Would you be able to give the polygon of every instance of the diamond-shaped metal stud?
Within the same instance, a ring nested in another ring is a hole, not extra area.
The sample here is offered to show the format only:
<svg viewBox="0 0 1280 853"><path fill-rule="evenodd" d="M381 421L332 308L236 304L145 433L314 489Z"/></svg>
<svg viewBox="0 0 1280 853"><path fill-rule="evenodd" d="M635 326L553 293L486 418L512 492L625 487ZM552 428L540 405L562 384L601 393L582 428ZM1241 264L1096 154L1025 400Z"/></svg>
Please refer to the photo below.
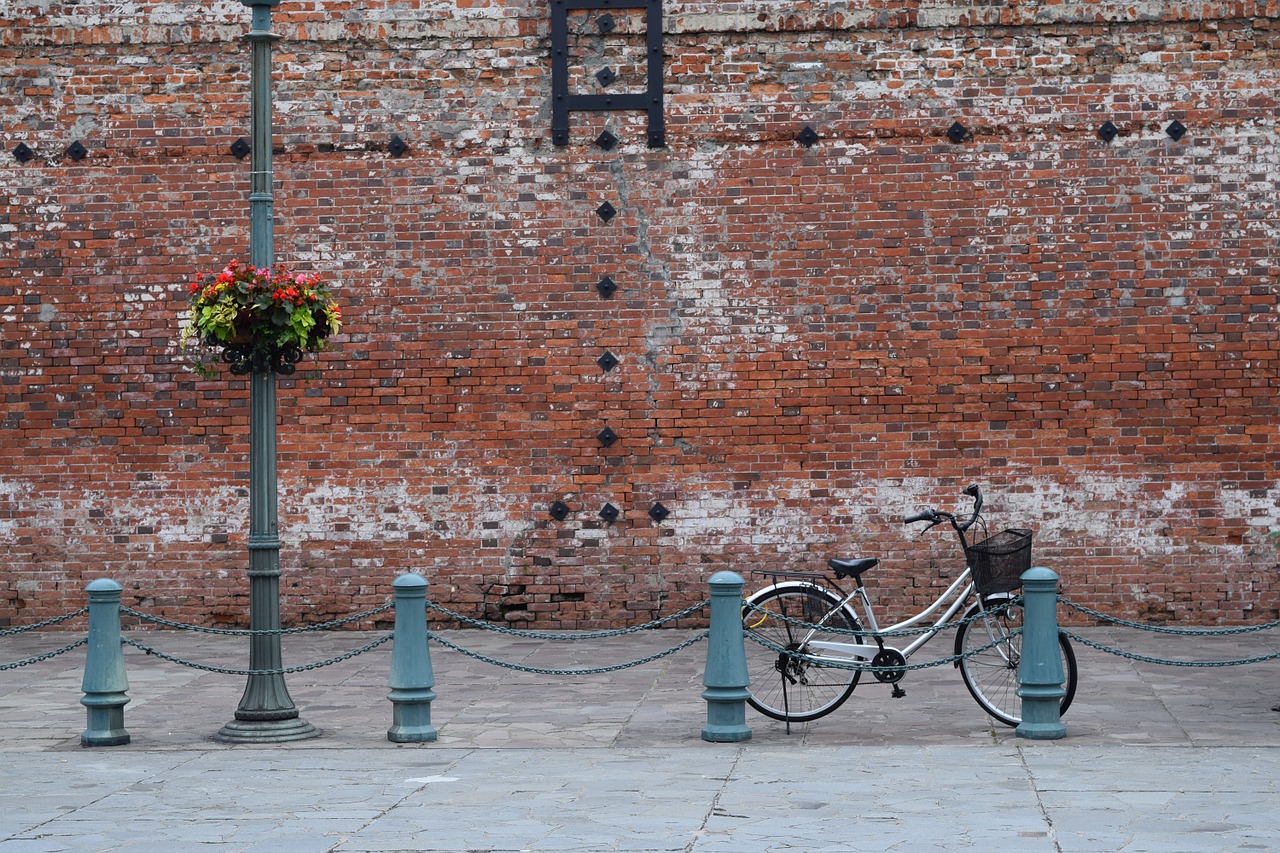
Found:
<svg viewBox="0 0 1280 853"><path fill-rule="evenodd" d="M616 73L610 68L606 67L597 72L594 76L602 87L606 87L616 80Z"/></svg>
<svg viewBox="0 0 1280 853"><path fill-rule="evenodd" d="M13 150L13 156L17 159L19 163L25 163L34 157L34 152L23 142L19 142L17 146Z"/></svg>
<svg viewBox="0 0 1280 853"><path fill-rule="evenodd" d="M612 523L617 520L620 514L619 509L610 503L606 503L604 507L599 512L599 516L607 523Z"/></svg>
<svg viewBox="0 0 1280 853"><path fill-rule="evenodd" d="M558 521L562 521L570 514L570 508L564 502L557 500L551 506L549 511L551 516Z"/></svg>
<svg viewBox="0 0 1280 853"><path fill-rule="evenodd" d="M647 513L655 522L660 522L670 515L670 511L660 502L653 505Z"/></svg>
<svg viewBox="0 0 1280 853"><path fill-rule="evenodd" d="M1118 135L1119 129L1112 122L1108 120L1098 128L1097 135L1105 142L1109 143Z"/></svg>
<svg viewBox="0 0 1280 853"><path fill-rule="evenodd" d="M596 211L598 216L605 222L609 222L617 214L617 210L608 202L606 200Z"/></svg>
<svg viewBox="0 0 1280 853"><path fill-rule="evenodd" d="M247 141L243 138L239 138L230 146L230 153L238 159L242 159L250 153L250 147Z"/></svg>
<svg viewBox="0 0 1280 853"><path fill-rule="evenodd" d="M810 125L806 125L799 133L796 138L798 142L807 148L813 146L820 138Z"/></svg>
<svg viewBox="0 0 1280 853"><path fill-rule="evenodd" d="M77 140L70 145L66 150L66 154L74 161L79 161L88 155L88 151L82 143Z"/></svg>
<svg viewBox="0 0 1280 853"><path fill-rule="evenodd" d="M615 147L619 141L617 137L609 131L605 130L595 139L595 144L602 149L608 151Z"/></svg>
<svg viewBox="0 0 1280 853"><path fill-rule="evenodd" d="M606 299L611 298L618 288L614 281L610 277L606 276L595 286L602 298Z"/></svg>
<svg viewBox="0 0 1280 853"><path fill-rule="evenodd" d="M619 361L612 353L606 352L597 359L597 363L600 368L606 372L609 372L618 365Z"/></svg>
<svg viewBox="0 0 1280 853"><path fill-rule="evenodd" d="M388 152L394 157L399 157L408 151L408 146L398 135L394 135L388 145Z"/></svg>
<svg viewBox="0 0 1280 853"><path fill-rule="evenodd" d="M959 144L967 137L968 131L958 120L950 126L946 132L946 136L954 143Z"/></svg>
<svg viewBox="0 0 1280 853"><path fill-rule="evenodd" d="M618 439L617 433L607 426L596 435L602 446L608 447L615 443Z"/></svg>
<svg viewBox="0 0 1280 853"><path fill-rule="evenodd" d="M597 19L596 23L599 33L606 34L615 29L617 25L615 19L609 14L604 14Z"/></svg>
<svg viewBox="0 0 1280 853"><path fill-rule="evenodd" d="M1166 127L1166 133L1175 141L1179 141L1185 134L1187 129L1181 122L1175 119Z"/></svg>

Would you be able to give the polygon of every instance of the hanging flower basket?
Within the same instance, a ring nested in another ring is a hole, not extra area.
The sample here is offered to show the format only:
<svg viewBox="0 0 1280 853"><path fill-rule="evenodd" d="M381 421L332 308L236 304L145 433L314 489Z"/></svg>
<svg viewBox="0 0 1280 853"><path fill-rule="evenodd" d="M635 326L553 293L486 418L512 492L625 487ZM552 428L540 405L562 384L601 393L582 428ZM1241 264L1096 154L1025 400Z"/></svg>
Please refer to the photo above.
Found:
<svg viewBox="0 0 1280 853"><path fill-rule="evenodd" d="M232 260L219 274L206 273L190 285L191 312L181 331L181 347L185 353L201 346L219 351L218 360L228 363L234 375L271 371L290 375L304 353L325 350L328 337L340 331L340 310L327 285L316 275L296 274L282 265L266 268L257 268ZM202 376L209 379L215 372L209 358L197 352L192 359L193 368Z"/></svg>

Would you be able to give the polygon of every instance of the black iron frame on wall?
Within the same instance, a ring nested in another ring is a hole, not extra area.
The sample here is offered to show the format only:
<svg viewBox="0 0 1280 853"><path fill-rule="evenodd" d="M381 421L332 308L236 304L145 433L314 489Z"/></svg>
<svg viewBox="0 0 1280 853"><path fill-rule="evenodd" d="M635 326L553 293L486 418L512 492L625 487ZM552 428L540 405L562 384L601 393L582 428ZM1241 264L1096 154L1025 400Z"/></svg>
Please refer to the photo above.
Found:
<svg viewBox="0 0 1280 853"><path fill-rule="evenodd" d="M661 0L552 0L552 141L557 146L569 145L569 113L575 111L645 110L648 115L648 147L665 147L665 129L663 111L663 36ZM619 9L646 9L646 91L642 93L600 94L570 94L568 78L568 12L572 10L605 11Z"/></svg>

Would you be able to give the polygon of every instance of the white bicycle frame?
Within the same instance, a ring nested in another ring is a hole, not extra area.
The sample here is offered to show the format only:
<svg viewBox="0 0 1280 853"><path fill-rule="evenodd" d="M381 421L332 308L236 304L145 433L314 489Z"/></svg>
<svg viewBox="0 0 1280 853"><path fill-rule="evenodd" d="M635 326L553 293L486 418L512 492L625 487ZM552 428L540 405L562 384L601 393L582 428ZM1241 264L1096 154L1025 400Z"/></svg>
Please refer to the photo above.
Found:
<svg viewBox="0 0 1280 853"><path fill-rule="evenodd" d="M951 597L955 598L933 625L901 649L886 644L883 649L900 653L905 661L949 623L964 606L974 591L970 578L970 572L968 568L929 606L914 616L881 630L865 587L858 585L850 592L844 595L839 606L823 617L822 621L811 628L799 647L807 657L845 664L852 662L870 665L870 661L883 650L879 644L837 642L811 640L815 632L839 610L843 610L862 626L869 636L879 636L913 628L926 620L941 608ZM836 598L836 593L811 581L806 580L776 583L769 588L818 589ZM859 598L864 616L860 617L852 605L853 598Z"/></svg>

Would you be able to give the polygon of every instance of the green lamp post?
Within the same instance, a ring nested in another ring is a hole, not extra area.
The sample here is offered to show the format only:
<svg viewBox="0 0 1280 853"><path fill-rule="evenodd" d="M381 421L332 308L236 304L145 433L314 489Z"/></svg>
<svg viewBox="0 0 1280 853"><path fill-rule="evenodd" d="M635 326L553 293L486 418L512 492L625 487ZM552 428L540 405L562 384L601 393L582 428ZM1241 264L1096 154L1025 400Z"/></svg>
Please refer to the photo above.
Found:
<svg viewBox="0 0 1280 853"><path fill-rule="evenodd" d="M279 589L279 540L277 510L276 427L276 371L292 372L291 362L262 357L250 359L247 365L250 384L250 528L248 541L250 593L250 675L235 717L221 729L216 737L226 742L265 743L301 740L317 736L320 732L301 718L287 690L282 670ZM251 264L262 269L273 264L271 45L278 37L270 31L272 10L280 0L241 0L252 12L252 23L247 38L251 46L251 181L250 202L251 224Z"/></svg>

